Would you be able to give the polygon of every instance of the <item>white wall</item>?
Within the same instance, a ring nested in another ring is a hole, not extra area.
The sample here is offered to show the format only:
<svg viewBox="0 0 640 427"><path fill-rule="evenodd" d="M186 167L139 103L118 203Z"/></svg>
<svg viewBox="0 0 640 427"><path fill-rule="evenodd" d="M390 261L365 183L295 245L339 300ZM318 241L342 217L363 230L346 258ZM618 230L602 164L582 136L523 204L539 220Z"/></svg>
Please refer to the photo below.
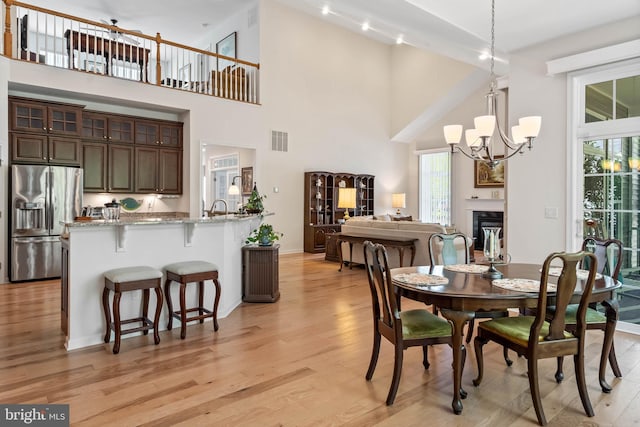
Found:
<svg viewBox="0 0 640 427"><path fill-rule="evenodd" d="M571 55L635 39L640 38L640 19L634 18L559 39L518 52L511 57L510 88L510 116L512 121L525 115L538 114L543 116L542 129L533 150L522 157L518 156L510 162L507 174L508 186L508 245L513 261L542 261L549 253L559 250L575 250L579 248L570 247L566 240L567 160L567 86L566 75L547 76L545 61ZM557 207L560 213L557 219L544 218L544 207Z"/></svg>
<svg viewBox="0 0 640 427"><path fill-rule="evenodd" d="M337 172L366 173L375 175L375 212L391 212L391 193L407 186L406 178L410 148L409 144L390 144L390 47L327 23L322 18L303 14L273 1L262 1L261 6L261 89L264 117L264 132L257 146L259 161L257 175L258 188L268 194L265 206L278 214L268 220L285 233L281 249L288 251L302 249L303 235L302 211L303 203L303 175L305 171L322 170ZM270 151L270 130L289 132L289 151L285 153ZM281 191L276 194L271 191L277 185Z"/></svg>

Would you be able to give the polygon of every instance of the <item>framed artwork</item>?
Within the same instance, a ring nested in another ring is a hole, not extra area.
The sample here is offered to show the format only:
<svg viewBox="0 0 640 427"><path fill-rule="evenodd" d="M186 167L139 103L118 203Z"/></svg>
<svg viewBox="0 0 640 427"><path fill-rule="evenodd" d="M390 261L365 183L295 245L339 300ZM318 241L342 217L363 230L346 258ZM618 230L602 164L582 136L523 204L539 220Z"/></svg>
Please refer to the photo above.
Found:
<svg viewBox="0 0 640 427"><path fill-rule="evenodd" d="M474 188L504 188L504 162L500 162L493 170L483 161L474 161ZM500 159L504 156L496 156L495 159Z"/></svg>
<svg viewBox="0 0 640 427"><path fill-rule="evenodd" d="M237 58L236 46L237 36L237 32L233 32L221 40L216 44L216 54L228 57ZM224 59L217 58L217 70L221 71L225 68L230 65L234 65L236 62Z"/></svg>
<svg viewBox="0 0 640 427"><path fill-rule="evenodd" d="M241 174L242 186L241 191L242 195L250 195L252 191L253 187L252 188L253 182L253 167L243 167L241 170Z"/></svg>

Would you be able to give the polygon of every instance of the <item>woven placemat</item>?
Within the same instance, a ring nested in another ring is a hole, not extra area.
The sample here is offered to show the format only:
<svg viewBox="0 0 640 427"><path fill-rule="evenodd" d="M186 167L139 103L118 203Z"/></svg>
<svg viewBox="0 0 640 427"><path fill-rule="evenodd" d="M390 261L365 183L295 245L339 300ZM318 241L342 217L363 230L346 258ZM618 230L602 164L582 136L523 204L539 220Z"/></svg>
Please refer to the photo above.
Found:
<svg viewBox="0 0 640 427"><path fill-rule="evenodd" d="M401 282L417 286L442 285L446 284L449 282L448 278L440 276L427 274L417 273L400 273L393 276L393 279Z"/></svg>
<svg viewBox="0 0 640 427"><path fill-rule="evenodd" d="M506 278L502 279L496 279L492 281L492 285L501 288L514 291L529 292L539 292L540 288L540 281L536 280L516 278ZM547 292L556 292L556 284L547 283Z"/></svg>
<svg viewBox="0 0 640 427"><path fill-rule="evenodd" d="M582 280L586 280L588 278L589 272L588 270L578 269L577 272L577 278ZM562 271L562 267L550 267L549 270L549 275L559 277ZM596 280L600 279L604 276L600 273L596 273L595 281ZM542 271L541 269L538 271Z"/></svg>
<svg viewBox="0 0 640 427"><path fill-rule="evenodd" d="M483 273L488 271L489 267L485 265L469 264L453 264L444 266L444 269L455 272L470 273Z"/></svg>

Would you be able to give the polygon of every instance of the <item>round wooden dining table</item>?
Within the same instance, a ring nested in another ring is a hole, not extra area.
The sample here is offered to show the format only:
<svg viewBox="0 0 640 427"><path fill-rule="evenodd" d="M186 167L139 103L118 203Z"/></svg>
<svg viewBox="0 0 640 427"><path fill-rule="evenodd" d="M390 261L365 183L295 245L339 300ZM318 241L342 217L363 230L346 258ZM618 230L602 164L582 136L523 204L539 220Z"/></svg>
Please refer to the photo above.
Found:
<svg viewBox="0 0 640 427"><path fill-rule="evenodd" d="M443 315L452 324L453 376L453 396L452 407L455 414L462 413L461 388L463 336L464 325L474 317L476 311L485 311L536 308L539 294L534 291L512 290L492 285L492 279L482 277L480 270L484 268L478 264L447 266L419 266L390 269L392 281L399 296L437 306ZM589 301L594 302L606 301L607 317L612 316L617 319L618 305L614 298L615 290L622 286L619 282L608 276L598 275ZM505 279L516 279L541 280L541 264L530 264L514 263L496 266ZM572 303L578 303L586 280L579 275ZM548 291L548 305L554 305L555 292ZM431 283L438 281L438 277L448 279L446 284ZM556 283L557 277L550 275L548 283Z"/></svg>

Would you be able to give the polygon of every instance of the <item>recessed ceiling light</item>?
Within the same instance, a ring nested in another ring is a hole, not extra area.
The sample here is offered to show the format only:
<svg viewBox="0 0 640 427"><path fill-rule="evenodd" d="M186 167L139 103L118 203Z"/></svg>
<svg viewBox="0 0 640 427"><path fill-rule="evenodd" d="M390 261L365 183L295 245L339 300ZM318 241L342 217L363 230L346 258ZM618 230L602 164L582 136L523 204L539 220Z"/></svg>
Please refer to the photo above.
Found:
<svg viewBox="0 0 640 427"><path fill-rule="evenodd" d="M362 29L363 31L367 31L369 28L369 24L368 22L364 22L362 25Z"/></svg>
<svg viewBox="0 0 640 427"><path fill-rule="evenodd" d="M324 15L328 15L330 11L328 5L324 5L326 6L323 6L322 10L322 14Z"/></svg>
<svg viewBox="0 0 640 427"><path fill-rule="evenodd" d="M396 44L402 44L404 42L403 35L399 35L396 40Z"/></svg>

